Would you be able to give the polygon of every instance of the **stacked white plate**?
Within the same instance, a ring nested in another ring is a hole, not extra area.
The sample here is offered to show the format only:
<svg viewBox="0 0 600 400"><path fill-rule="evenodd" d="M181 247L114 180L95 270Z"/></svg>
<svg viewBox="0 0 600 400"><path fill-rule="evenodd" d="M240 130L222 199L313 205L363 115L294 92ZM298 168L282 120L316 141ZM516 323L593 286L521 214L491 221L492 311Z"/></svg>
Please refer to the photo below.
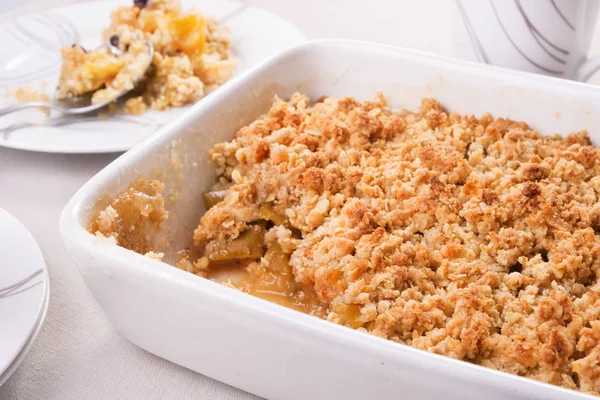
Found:
<svg viewBox="0 0 600 400"><path fill-rule="evenodd" d="M26 356L42 325L48 307L49 289L49 278L46 266L40 249L30 232L14 217L5 210L0 209L0 386L4 383L16 369Z"/></svg>

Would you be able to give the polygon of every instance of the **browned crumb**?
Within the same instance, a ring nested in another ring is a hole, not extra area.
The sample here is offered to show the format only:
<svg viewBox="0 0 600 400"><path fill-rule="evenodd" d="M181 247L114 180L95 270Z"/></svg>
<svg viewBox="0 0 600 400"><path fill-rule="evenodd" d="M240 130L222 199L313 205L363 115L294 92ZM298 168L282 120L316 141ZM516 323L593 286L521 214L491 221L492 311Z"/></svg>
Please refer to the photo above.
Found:
<svg viewBox="0 0 600 400"><path fill-rule="evenodd" d="M134 115L138 115L142 114L146 111L147 107L147 106L144 102L143 97L139 96L137 97L128 99L125 104L124 109L126 113Z"/></svg>
<svg viewBox="0 0 600 400"><path fill-rule="evenodd" d="M7 94L12 97L19 101L24 102L32 102L34 101L47 102L51 101L49 95L41 91L35 90L30 87L18 87L20 88L8 89Z"/></svg>
<svg viewBox="0 0 600 400"><path fill-rule="evenodd" d="M164 253L160 252L157 253L153 251L150 251L144 254L144 255L149 258L155 260L160 261L163 259L164 255Z"/></svg>
<svg viewBox="0 0 600 400"><path fill-rule="evenodd" d="M565 138L544 137L523 123L484 115L480 118L446 112L435 100L424 99L418 113L389 111L381 101L362 103L350 98L326 98L312 105L307 97L296 94L287 102L276 98L269 112L238 132L233 141L216 145L210 153L222 180L233 183L224 200L207 211L193 237L199 246L233 240L261 218L261 206L268 205L285 218L287 226L301 232L301 240L274 239L289 253L295 281L315 291L321 302L329 307L329 320L428 351L596 395L600 392L600 215L600 155L584 131Z"/></svg>
<svg viewBox="0 0 600 400"><path fill-rule="evenodd" d="M49 95L40 90L35 90L30 87L19 87L17 88L12 88L7 90L7 95L13 98L18 101L23 102L43 102L47 103L51 101ZM48 116L50 115L50 110L46 108L38 108Z"/></svg>

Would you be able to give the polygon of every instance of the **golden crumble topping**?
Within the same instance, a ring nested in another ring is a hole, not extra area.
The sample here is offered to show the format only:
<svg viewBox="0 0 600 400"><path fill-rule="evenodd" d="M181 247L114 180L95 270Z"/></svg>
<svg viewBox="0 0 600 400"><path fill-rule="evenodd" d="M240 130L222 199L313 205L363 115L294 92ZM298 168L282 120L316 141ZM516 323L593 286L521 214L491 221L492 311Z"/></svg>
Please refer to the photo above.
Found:
<svg viewBox="0 0 600 400"><path fill-rule="evenodd" d="M435 100L424 100L418 113L392 113L382 100L361 103L350 98L324 100L312 105L306 97L296 94L288 103L276 98L269 112L237 133L234 141L216 145L210 153L220 176L233 183L223 201L208 209L193 237L200 247L237 237L259 218L260 205L269 205L301 234L301 239L285 243L296 281L314 290L321 302L329 307L329 320L425 350L582 391L600 393L600 326L599 237L594 230L600 227L600 156L583 131L563 139L557 136L543 137L521 122L446 113Z"/></svg>
<svg viewBox="0 0 600 400"><path fill-rule="evenodd" d="M566 137L542 136L523 122L448 113L435 100L424 99L418 112L391 112L383 100L360 102L350 98L322 98L315 103L297 93L288 102L276 98L268 112L238 132L233 141L216 145L209 153L220 177L205 196L207 210L193 236L195 246L183 252L176 266L253 294L280 293L267 299L291 306L281 299L300 299L302 310L343 325L424 350L584 392L600 395L600 239L600 154L583 131Z"/></svg>

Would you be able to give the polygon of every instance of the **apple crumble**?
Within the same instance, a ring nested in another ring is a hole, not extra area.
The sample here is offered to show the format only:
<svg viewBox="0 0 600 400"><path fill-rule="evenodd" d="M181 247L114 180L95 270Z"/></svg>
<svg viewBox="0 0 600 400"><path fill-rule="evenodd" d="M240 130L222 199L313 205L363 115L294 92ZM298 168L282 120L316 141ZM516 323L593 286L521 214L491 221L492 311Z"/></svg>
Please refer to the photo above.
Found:
<svg viewBox="0 0 600 400"><path fill-rule="evenodd" d="M132 114L141 114L148 108L160 111L193 103L229 79L235 71L235 63L231 55L228 29L221 27L216 19L206 17L194 11L183 12L178 0L134 0L133 5L120 7L111 14L110 26L105 30L103 40L119 51L112 51L108 46L88 51L78 44L62 49L63 64L55 96L59 99L93 93L92 104L115 100L123 91L130 90L141 81L139 96L130 99L125 103L124 110ZM152 57L149 42L154 50Z"/></svg>
<svg viewBox="0 0 600 400"><path fill-rule="evenodd" d="M296 93L288 102L276 98L268 112L237 132L233 141L215 145L209 156L218 168L218 179L204 197L207 209L193 235L193 246L182 252L176 266L193 273L352 328L427 351L587 393L600 394L600 206L600 150L592 146L586 131L567 136L542 136L524 123L484 115L479 118L447 112L433 99L424 99L418 112L391 112L381 96L375 101L360 102L350 98L322 98L312 104L307 97ZM104 231L126 246L132 229L115 232ZM142 246L141 254L153 248Z"/></svg>
<svg viewBox="0 0 600 400"><path fill-rule="evenodd" d="M117 56L110 51L108 47L104 47L87 52L83 47L76 45L62 50L63 63L59 84L55 94L57 99L62 99L73 96L80 96L89 93L93 93L91 99L92 104L115 101L124 91L131 91L136 83L144 79L146 72L153 61L151 57L151 48L142 35L126 30L119 36L119 41L113 40L115 47L123 53Z"/></svg>

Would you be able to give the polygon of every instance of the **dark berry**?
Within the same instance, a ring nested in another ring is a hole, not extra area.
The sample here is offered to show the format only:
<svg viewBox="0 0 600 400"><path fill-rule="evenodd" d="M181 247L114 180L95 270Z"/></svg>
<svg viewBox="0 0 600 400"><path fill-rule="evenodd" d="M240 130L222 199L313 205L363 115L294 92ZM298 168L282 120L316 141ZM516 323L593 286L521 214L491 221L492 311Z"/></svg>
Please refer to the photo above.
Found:
<svg viewBox="0 0 600 400"><path fill-rule="evenodd" d="M140 8L141 8L145 7L148 3L148 0L133 0L134 5Z"/></svg>
<svg viewBox="0 0 600 400"><path fill-rule="evenodd" d="M119 43L119 37L116 35L112 35L109 40L111 45L115 47L118 47Z"/></svg>

